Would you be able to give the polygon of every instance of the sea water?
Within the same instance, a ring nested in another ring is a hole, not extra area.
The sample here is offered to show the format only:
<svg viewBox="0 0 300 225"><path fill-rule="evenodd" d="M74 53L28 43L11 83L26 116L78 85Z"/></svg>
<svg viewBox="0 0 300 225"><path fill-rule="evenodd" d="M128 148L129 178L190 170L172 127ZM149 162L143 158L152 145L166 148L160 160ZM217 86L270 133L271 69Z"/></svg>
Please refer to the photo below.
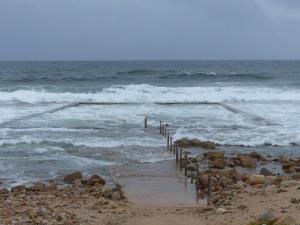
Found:
<svg viewBox="0 0 300 225"><path fill-rule="evenodd" d="M226 145L249 145L251 149L268 153L300 155L299 147L292 147L300 143L300 61L152 61L92 62L85 62L0 62L0 181L9 186L39 180L55 178L65 173L80 170L87 174L96 173L108 176L110 168L126 164L143 163L152 163L173 158L165 150L166 142L159 133L159 120L170 124L170 131L175 140L184 137L213 141ZM77 102L103 103L99 105L72 105ZM148 130L144 129L144 117L148 117ZM266 145L279 145L278 149L262 147ZM181 103L179 104L156 104L158 103ZM217 104L194 104L196 103L219 103ZM104 103L126 103L124 104L102 104ZM53 110L61 107L61 110Z"/></svg>

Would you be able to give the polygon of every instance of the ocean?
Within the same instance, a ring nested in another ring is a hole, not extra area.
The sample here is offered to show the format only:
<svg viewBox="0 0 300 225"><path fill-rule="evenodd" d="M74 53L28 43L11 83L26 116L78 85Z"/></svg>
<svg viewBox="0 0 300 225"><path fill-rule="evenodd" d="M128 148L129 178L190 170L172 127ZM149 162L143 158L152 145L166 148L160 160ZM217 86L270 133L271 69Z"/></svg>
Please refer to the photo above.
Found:
<svg viewBox="0 0 300 225"><path fill-rule="evenodd" d="M270 154L285 154L300 155L299 145L300 139L300 61L111 61L95 62L89 61L79 62L0 62L0 180L6 187L34 181L53 179L69 172L80 170L86 174L97 173L109 177L110 169L121 165L140 163L152 163L170 159L171 155L165 151L166 142L159 133L159 120L170 124L170 131L175 140L184 137L213 141L225 145L247 145L246 152L250 149ZM144 129L144 117L148 117L148 129ZM79 102L84 103L102 103L100 104L75 104Z"/></svg>

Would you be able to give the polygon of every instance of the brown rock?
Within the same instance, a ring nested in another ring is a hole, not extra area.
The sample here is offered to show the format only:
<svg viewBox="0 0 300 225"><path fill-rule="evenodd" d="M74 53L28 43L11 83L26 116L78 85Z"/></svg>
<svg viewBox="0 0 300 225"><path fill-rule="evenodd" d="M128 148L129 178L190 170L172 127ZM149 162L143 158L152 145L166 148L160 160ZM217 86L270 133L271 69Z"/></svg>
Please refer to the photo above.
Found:
<svg viewBox="0 0 300 225"><path fill-rule="evenodd" d="M214 161L210 161L210 167L220 169L224 169L225 165L225 163L224 159L218 159Z"/></svg>
<svg viewBox="0 0 300 225"><path fill-rule="evenodd" d="M190 171L196 171L197 170L197 166L195 164L191 163L187 165L187 169Z"/></svg>
<svg viewBox="0 0 300 225"><path fill-rule="evenodd" d="M187 138L183 138L181 139L180 139L175 142L178 146L183 148L194 147L200 147L208 149L215 149L216 145L216 143L208 141L200 141L200 140L195 138L191 140Z"/></svg>
<svg viewBox="0 0 300 225"><path fill-rule="evenodd" d="M207 188L208 184L208 176L204 174L201 174L201 176L200 174L198 178L199 184L203 190Z"/></svg>
<svg viewBox="0 0 300 225"><path fill-rule="evenodd" d="M241 166L244 167L256 168L256 161L255 159L248 156L240 156L239 159L241 163Z"/></svg>
<svg viewBox="0 0 300 225"><path fill-rule="evenodd" d="M101 177L97 175L93 175L88 179L87 183L88 185L92 185L92 186L96 184L106 185L104 184L106 184L105 180Z"/></svg>
<svg viewBox="0 0 300 225"><path fill-rule="evenodd" d="M191 145L191 141L190 140L186 138L181 138L183 139L176 140L175 142L178 146L179 147L184 148L192 146Z"/></svg>
<svg viewBox="0 0 300 225"><path fill-rule="evenodd" d="M296 172L295 168L296 164L295 162L291 161L284 161L284 163L282 165L282 169L287 173L292 173Z"/></svg>
<svg viewBox="0 0 300 225"><path fill-rule="evenodd" d="M223 159L224 161L224 152L215 151L212 151L205 153L205 156L207 156L208 160L212 160L213 161L219 159Z"/></svg>
<svg viewBox="0 0 300 225"><path fill-rule="evenodd" d="M47 191L52 191L57 190L57 185L54 183L48 183L45 188Z"/></svg>
<svg viewBox="0 0 300 225"><path fill-rule="evenodd" d="M272 176L265 176L265 184L268 185L276 185L280 184L281 180L281 179L280 177Z"/></svg>
<svg viewBox="0 0 300 225"><path fill-rule="evenodd" d="M13 192L26 191L27 189L27 187L23 185L19 185L14 187L11 189L11 192Z"/></svg>
<svg viewBox="0 0 300 225"><path fill-rule="evenodd" d="M296 180L300 180L300 173L296 173L296 174L291 175L291 179Z"/></svg>
<svg viewBox="0 0 300 225"><path fill-rule="evenodd" d="M45 184L41 182L37 182L33 183L33 184L29 189L29 190L34 191L40 191L44 190L45 186Z"/></svg>
<svg viewBox="0 0 300 225"><path fill-rule="evenodd" d="M256 152L252 152L248 155L251 157L258 160L262 161L266 161L266 159L262 156Z"/></svg>
<svg viewBox="0 0 300 225"><path fill-rule="evenodd" d="M0 195L5 195L9 194L9 190L6 188L2 188L4 189L0 189Z"/></svg>
<svg viewBox="0 0 300 225"><path fill-rule="evenodd" d="M266 179L264 175L254 175L250 176L247 182L251 185L265 184L266 180Z"/></svg>
<svg viewBox="0 0 300 225"><path fill-rule="evenodd" d="M64 182L67 183L71 184L72 183L77 179L83 180L82 179L82 173L79 171L72 173L65 176L64 178Z"/></svg>

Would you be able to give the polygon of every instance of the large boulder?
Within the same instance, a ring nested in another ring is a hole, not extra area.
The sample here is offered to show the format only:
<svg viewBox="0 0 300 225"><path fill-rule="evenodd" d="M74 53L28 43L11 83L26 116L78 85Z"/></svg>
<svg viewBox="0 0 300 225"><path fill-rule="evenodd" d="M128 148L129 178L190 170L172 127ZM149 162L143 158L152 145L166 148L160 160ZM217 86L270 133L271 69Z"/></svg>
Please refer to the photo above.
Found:
<svg viewBox="0 0 300 225"><path fill-rule="evenodd" d="M224 159L217 159L213 161L211 161L209 162L209 166L212 168L220 169L224 169L225 165L225 163Z"/></svg>
<svg viewBox="0 0 300 225"><path fill-rule="evenodd" d="M296 167L296 163L293 161L285 161L282 165L282 169L287 173L292 173L296 172L295 167Z"/></svg>
<svg viewBox="0 0 300 225"><path fill-rule="evenodd" d="M242 167L256 168L257 164L256 165L256 160L254 158L247 156L240 156L239 159L240 162Z"/></svg>
<svg viewBox="0 0 300 225"><path fill-rule="evenodd" d="M200 147L208 149L215 149L216 145L216 143L208 141L202 141L198 139L194 138L195 139L181 138L183 139L176 140L175 143L176 144L180 147L184 148L193 147Z"/></svg>
<svg viewBox="0 0 300 225"><path fill-rule="evenodd" d="M178 147L184 148L191 147L191 140L190 140L187 138L181 138L183 139L176 140L175 143L176 145L177 143Z"/></svg>
<svg viewBox="0 0 300 225"><path fill-rule="evenodd" d="M72 173L65 176L64 178L64 182L70 184L72 184L75 180L79 179L82 180L82 173L79 171Z"/></svg>
<svg viewBox="0 0 300 225"><path fill-rule="evenodd" d="M193 163L191 163L187 165L187 170L192 171L197 171L197 165Z"/></svg>
<svg viewBox="0 0 300 225"><path fill-rule="evenodd" d="M211 151L209 152L208 152L204 154L207 158L208 160L212 160L212 161L220 159L224 160L224 152L215 151Z"/></svg>
<svg viewBox="0 0 300 225"><path fill-rule="evenodd" d="M97 184L105 185L106 184L105 180L101 177L97 175L93 175L87 180L87 184L93 186Z"/></svg>
<svg viewBox="0 0 300 225"><path fill-rule="evenodd" d="M266 161L266 159L262 156L256 152L255 153L254 151L250 153L249 156L250 157L254 158L254 159L262 161Z"/></svg>
<svg viewBox="0 0 300 225"><path fill-rule="evenodd" d="M247 181L250 185L252 185L265 184L266 180L266 177L263 175L252 175L252 177L251 175Z"/></svg>
<svg viewBox="0 0 300 225"><path fill-rule="evenodd" d="M45 188L45 184L41 182L37 182L33 183L31 187L28 189L32 191L38 191L36 192L40 191L43 191Z"/></svg>

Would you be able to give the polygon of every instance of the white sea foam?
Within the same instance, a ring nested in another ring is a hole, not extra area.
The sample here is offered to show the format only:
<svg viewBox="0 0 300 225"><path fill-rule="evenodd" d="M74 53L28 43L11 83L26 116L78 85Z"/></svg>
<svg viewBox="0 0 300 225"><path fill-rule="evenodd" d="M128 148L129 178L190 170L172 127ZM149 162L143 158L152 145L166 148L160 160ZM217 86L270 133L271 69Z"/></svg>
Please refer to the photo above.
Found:
<svg viewBox="0 0 300 225"><path fill-rule="evenodd" d="M143 84L138 85L118 85L103 89L103 91L96 93L72 93L68 92L62 93L55 93L43 91L25 90L20 90L12 92L0 92L0 101L16 101L32 103L66 103L84 101L111 102L182 102L207 101L217 102L260 101L278 101L283 100L300 101L300 89L291 89L248 86L230 87L160 87Z"/></svg>

